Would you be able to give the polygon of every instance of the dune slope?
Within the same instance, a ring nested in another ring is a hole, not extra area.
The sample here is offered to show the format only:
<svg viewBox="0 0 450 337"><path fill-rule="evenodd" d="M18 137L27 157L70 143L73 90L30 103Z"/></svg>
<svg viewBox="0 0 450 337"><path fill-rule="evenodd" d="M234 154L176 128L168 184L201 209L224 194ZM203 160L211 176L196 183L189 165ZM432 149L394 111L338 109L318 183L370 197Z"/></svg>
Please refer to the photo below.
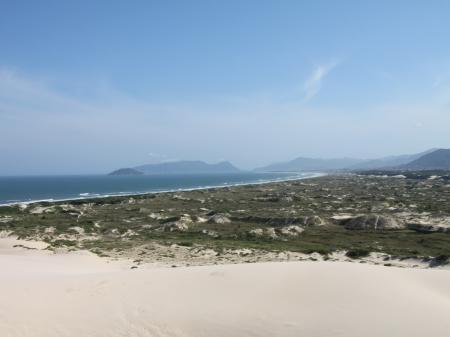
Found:
<svg viewBox="0 0 450 337"><path fill-rule="evenodd" d="M344 337L417 336L447 337L450 330L450 272L446 270L401 269L353 263L319 262L270 263L172 268L143 267L132 270L122 263L111 263L90 254L74 254L52 255L38 251L19 249L17 254L0 254L0 335L4 337L21 336L46 337L77 336L206 336L300 336L319 337L340 336Z"/></svg>

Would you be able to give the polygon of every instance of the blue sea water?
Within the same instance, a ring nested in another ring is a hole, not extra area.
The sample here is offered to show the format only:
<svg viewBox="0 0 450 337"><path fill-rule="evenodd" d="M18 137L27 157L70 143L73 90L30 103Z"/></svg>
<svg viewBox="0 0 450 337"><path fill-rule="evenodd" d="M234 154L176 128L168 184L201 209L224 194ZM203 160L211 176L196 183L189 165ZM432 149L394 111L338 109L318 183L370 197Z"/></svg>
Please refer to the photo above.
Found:
<svg viewBox="0 0 450 337"><path fill-rule="evenodd" d="M200 174L178 175L151 175L129 176L91 175L55 176L32 176L10 177L0 177L0 205L16 203L47 200L51 201L56 200L76 199L102 196L125 195L155 192L183 190L257 183L294 179L299 179L314 176L314 173L234 173L232 174Z"/></svg>

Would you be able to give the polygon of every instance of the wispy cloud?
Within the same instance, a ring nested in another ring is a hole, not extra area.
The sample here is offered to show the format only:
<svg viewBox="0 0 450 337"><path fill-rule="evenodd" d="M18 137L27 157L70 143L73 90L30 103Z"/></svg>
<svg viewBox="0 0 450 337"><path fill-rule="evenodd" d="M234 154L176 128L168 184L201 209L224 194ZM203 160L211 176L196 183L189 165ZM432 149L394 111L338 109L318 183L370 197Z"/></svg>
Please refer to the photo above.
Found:
<svg viewBox="0 0 450 337"><path fill-rule="evenodd" d="M310 77L306 81L303 88L305 93L304 100L309 101L318 94L322 86L322 82L325 77L338 65L338 62L333 62L333 63L322 65L317 65Z"/></svg>
<svg viewBox="0 0 450 337"><path fill-rule="evenodd" d="M384 102L362 109L358 104L342 110L338 104L325 107L310 106L298 98L299 87L289 88L293 94L287 101L275 95L243 95L239 97L207 97L203 100L161 102L131 95L112 86L106 90L99 90L90 82L85 85L89 95L81 96L62 89L54 82L49 82L0 66L0 174L76 173L108 172L118 167L180 159L201 159L212 162L225 158L244 168L252 168L273 161L282 161L299 155L312 156L371 156L394 152L409 152L432 146L448 147L448 126L450 122L450 90L436 90L437 93ZM316 67L304 85L304 99L311 99L319 93L325 77L338 65L334 63ZM317 130L322 130L322 137L317 137ZM425 141L421 136L429 135Z"/></svg>

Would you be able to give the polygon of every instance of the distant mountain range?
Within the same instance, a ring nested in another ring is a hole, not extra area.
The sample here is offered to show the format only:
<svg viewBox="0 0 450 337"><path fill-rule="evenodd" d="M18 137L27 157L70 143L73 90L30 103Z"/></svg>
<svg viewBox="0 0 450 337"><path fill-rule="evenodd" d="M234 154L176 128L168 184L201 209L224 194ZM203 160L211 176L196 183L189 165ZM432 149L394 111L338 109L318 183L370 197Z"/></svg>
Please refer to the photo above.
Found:
<svg viewBox="0 0 450 337"><path fill-rule="evenodd" d="M254 172L287 172L310 171L334 171L338 170L347 171L370 170L374 169L391 170L450 170L450 149L430 149L430 150L415 154L392 156L376 159L366 160L362 159L348 158L323 159L315 158L299 157L293 160L284 162L276 163L255 169ZM110 175L131 175L154 174L201 174L224 173L236 173L243 172L229 162L225 161L214 164L209 164L202 161L177 161L143 165L130 168L122 168L110 173Z"/></svg>
<svg viewBox="0 0 450 337"><path fill-rule="evenodd" d="M267 166L255 169L258 172L278 172L309 171L362 170L380 169L393 170L450 170L450 150L442 149L432 149L415 154L392 156L376 159L367 160L351 158L329 159L323 159L300 157L290 161L272 164Z"/></svg>
<svg viewBox="0 0 450 337"><path fill-rule="evenodd" d="M127 175L150 174L202 174L225 173L237 173L242 171L229 162L225 161L214 164L209 164L202 161L176 161L174 162L169 162L154 164L148 164L130 168L123 168L110 173L110 175Z"/></svg>
<svg viewBox="0 0 450 337"><path fill-rule="evenodd" d="M377 159L367 160L361 162L357 164L348 168L357 170L372 169L378 169L395 168L395 167L407 164L429 153L436 151L438 149L432 149L416 154L411 154L394 156L390 156Z"/></svg>

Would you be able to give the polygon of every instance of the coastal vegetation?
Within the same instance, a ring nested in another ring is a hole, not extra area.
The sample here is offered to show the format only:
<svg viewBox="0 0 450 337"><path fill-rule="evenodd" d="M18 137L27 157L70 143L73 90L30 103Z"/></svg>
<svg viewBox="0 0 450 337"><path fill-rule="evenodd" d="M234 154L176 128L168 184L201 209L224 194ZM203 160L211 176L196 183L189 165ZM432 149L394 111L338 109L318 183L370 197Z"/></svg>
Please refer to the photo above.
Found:
<svg viewBox="0 0 450 337"><path fill-rule="evenodd" d="M311 179L180 192L88 199L59 202L46 202L0 207L0 231L16 235L22 238L43 240L49 244L49 249L87 249L102 256L132 258L139 262L183 260L187 263L200 264L210 262L232 262L236 254L250 262L275 259L286 253L295 258L299 254L318 254L325 258L337 252L346 252L347 257L358 258L374 253L384 254L386 259L421 259L435 265L446 264L450 255L450 185L447 172L426 172L389 175L380 173L330 175Z"/></svg>

